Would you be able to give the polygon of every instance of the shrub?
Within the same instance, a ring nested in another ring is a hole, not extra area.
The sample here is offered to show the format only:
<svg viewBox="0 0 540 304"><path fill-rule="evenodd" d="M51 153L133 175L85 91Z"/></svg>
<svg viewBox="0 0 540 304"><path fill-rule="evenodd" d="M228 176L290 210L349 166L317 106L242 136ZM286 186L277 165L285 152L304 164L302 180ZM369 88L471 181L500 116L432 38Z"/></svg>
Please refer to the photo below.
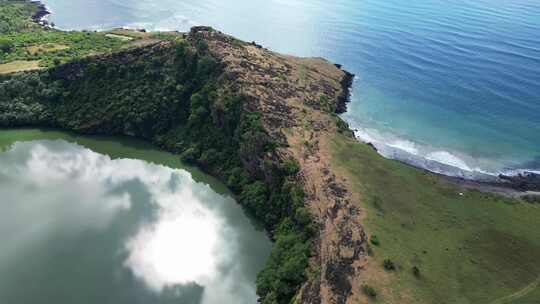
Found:
<svg viewBox="0 0 540 304"><path fill-rule="evenodd" d="M388 271L392 271L396 270L396 267L393 261L389 259L385 259L383 263L383 265L384 269Z"/></svg>
<svg viewBox="0 0 540 304"><path fill-rule="evenodd" d="M283 169L285 174L288 175L292 176L297 174L300 170L299 164L298 163L295 159L291 157L292 158L288 158L283 161L282 168Z"/></svg>
<svg viewBox="0 0 540 304"><path fill-rule="evenodd" d="M367 285L362 285L362 292L367 296L371 298L375 298L377 297L377 293L375 289L371 286Z"/></svg>
<svg viewBox="0 0 540 304"><path fill-rule="evenodd" d="M180 155L181 160L186 163L194 163L199 157L199 152L196 148L192 147L191 147L187 149L182 153Z"/></svg>
<svg viewBox="0 0 540 304"><path fill-rule="evenodd" d="M376 245L374 246L378 246L380 245L380 241L378 237L376 236L378 235L371 235L370 240L371 244Z"/></svg>
<svg viewBox="0 0 540 304"><path fill-rule="evenodd" d="M3 52L7 53L11 51L12 50L14 46L12 41L8 39L0 38L0 51Z"/></svg>
<svg viewBox="0 0 540 304"><path fill-rule="evenodd" d="M336 123L338 132L344 134L344 133L348 133L350 131L350 127L349 124L342 119L338 117L336 117Z"/></svg>
<svg viewBox="0 0 540 304"><path fill-rule="evenodd" d="M320 104L321 110L330 113L334 113L336 110L336 106L334 102L326 95L321 95L319 100Z"/></svg>
<svg viewBox="0 0 540 304"><path fill-rule="evenodd" d="M417 266L413 266L412 269L413 274L416 278L420 278L421 275L420 270Z"/></svg>

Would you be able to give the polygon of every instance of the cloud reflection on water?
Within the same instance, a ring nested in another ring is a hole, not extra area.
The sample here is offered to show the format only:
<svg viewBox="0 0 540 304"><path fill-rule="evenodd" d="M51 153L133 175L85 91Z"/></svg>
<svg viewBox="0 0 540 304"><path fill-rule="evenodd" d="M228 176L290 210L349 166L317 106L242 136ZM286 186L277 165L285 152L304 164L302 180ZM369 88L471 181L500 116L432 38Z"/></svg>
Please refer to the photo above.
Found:
<svg viewBox="0 0 540 304"><path fill-rule="evenodd" d="M7 249L0 253L0 270L12 269L5 265L16 263L18 254L55 235L62 234L74 239L90 233L118 235L116 252L104 252L103 254L122 256L122 260L115 267L130 272L148 287L148 291L174 300L193 292L187 303L252 303L256 302L254 282L255 272L268 252L269 244L262 232L255 231L231 198L217 194L208 185L195 182L187 171L170 168L133 159L113 159L80 146L61 141L35 141L14 144L11 149L0 154L0 196L2 200L0 216L0 239ZM0 292L5 279L0 274ZM120 229L122 221L127 221L126 228Z"/></svg>

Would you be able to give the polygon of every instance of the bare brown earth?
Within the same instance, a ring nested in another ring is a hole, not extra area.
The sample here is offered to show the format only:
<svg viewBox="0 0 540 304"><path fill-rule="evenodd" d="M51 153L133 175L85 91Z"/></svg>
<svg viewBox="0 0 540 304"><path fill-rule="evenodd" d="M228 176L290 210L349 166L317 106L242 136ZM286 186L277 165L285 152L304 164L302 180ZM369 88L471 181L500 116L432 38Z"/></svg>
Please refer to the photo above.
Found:
<svg viewBox="0 0 540 304"><path fill-rule="evenodd" d="M358 303L363 301L361 293L361 273L367 262L365 253L366 237L361 223L363 211L358 207L359 197L353 192L347 180L337 174L330 161L329 141L337 130L335 114L325 108L320 96L326 95L337 107L339 99L347 88L341 84L348 75L343 70L323 59L316 58L306 59L282 55L271 52L254 43L247 44L208 28L193 28L190 38L207 40L210 52L224 62L226 75L239 84L244 94L249 97L248 108L261 114L264 126L274 139L284 144L278 153L296 158L301 166L298 182L303 184L306 195L305 205L311 210L319 227L320 234L316 242L315 252L310 264L310 280L303 286L297 299L298 303Z"/></svg>

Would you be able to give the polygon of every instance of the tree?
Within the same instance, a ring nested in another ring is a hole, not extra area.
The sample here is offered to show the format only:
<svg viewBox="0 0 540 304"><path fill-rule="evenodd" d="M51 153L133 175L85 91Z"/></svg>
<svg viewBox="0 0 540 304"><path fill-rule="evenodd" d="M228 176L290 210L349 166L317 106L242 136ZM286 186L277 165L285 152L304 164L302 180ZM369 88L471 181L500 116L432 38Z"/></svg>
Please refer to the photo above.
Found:
<svg viewBox="0 0 540 304"><path fill-rule="evenodd" d="M2 38L0 38L0 51L5 52L3 53L7 53L9 52L13 49L14 45L12 41L8 39Z"/></svg>

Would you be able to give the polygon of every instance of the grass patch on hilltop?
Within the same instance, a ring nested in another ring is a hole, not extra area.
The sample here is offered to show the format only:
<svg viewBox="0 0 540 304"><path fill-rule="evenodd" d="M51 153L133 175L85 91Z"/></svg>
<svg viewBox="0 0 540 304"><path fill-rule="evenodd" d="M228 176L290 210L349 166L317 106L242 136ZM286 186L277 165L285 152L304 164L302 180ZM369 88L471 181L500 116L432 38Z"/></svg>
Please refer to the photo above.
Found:
<svg viewBox="0 0 540 304"><path fill-rule="evenodd" d="M104 33L88 32L66 32L54 30L43 30L45 29L26 32L14 32L2 35L3 40L8 42L12 45L8 51L0 52L0 63L5 63L18 60L23 61L40 60L43 67L48 67L93 54L112 52L120 48L128 42L115 38L106 36Z"/></svg>
<svg viewBox="0 0 540 304"><path fill-rule="evenodd" d="M367 276L366 284L378 291L378 301L385 303L445 303L474 304L491 303L502 298L507 299L502 303L527 304L540 303L540 285L532 285L540 275L540 208L535 205L473 190L461 189L446 182L437 176L395 161L384 159L368 146L338 134L332 142L334 162L351 180L361 197L360 206L366 210L365 227L368 235L376 235L379 245L370 247L372 257L369 266L382 269L386 259L392 261L396 267L396 272L375 272L383 275ZM517 297L506 297L516 293ZM524 292L518 292L529 286Z"/></svg>
<svg viewBox="0 0 540 304"><path fill-rule="evenodd" d="M28 52L32 55L36 55L43 52L54 52L67 49L69 48L69 46L61 44L53 43L46 43L48 44L37 45L33 45L26 48Z"/></svg>
<svg viewBox="0 0 540 304"><path fill-rule="evenodd" d="M0 0L0 64L15 62L39 62L40 67L49 68L60 64L92 55L114 52L127 47L139 47L165 40L179 40L183 37L178 34L170 34L148 33L130 30L118 29L106 32L99 32L85 31L81 32L73 31L62 31L41 26L34 22L31 17L38 10L38 4L27 1L12 1ZM10 73L10 71L1 73Z"/></svg>

